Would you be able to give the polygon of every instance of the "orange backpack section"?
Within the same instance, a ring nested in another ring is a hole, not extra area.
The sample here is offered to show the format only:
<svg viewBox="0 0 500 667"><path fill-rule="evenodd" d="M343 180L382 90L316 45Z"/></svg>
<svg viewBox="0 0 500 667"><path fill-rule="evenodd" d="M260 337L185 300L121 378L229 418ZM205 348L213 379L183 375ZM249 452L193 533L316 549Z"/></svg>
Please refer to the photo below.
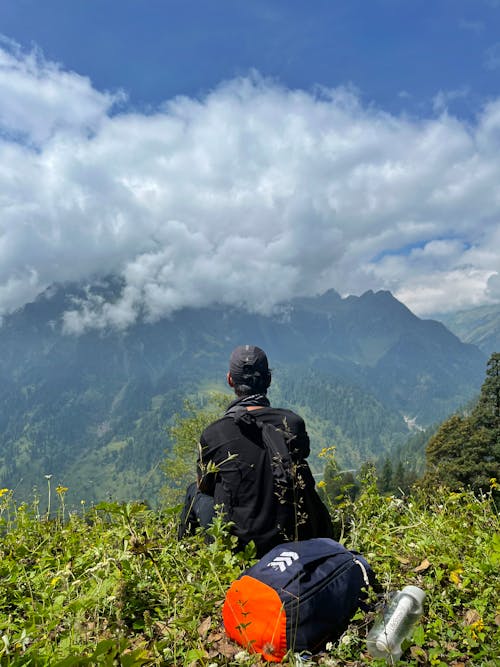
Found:
<svg viewBox="0 0 500 667"><path fill-rule="evenodd" d="M287 651L286 622L286 614L283 607L283 603L278 594L273 588L250 576L245 575L232 583L227 593L222 612L225 628L229 637L244 647L251 653L261 653L267 661L281 662Z"/></svg>

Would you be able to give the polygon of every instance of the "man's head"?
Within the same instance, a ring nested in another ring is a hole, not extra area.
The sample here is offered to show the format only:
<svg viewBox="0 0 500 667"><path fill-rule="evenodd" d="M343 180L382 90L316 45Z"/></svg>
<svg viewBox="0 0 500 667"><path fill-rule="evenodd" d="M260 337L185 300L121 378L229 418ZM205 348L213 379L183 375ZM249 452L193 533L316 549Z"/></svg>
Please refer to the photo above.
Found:
<svg viewBox="0 0 500 667"><path fill-rule="evenodd" d="M234 349L230 357L229 368L229 372L227 378L229 385L234 388L236 394L239 396L249 395L257 393L265 393L271 382L271 375L266 354L261 348L249 345L243 345Z"/></svg>

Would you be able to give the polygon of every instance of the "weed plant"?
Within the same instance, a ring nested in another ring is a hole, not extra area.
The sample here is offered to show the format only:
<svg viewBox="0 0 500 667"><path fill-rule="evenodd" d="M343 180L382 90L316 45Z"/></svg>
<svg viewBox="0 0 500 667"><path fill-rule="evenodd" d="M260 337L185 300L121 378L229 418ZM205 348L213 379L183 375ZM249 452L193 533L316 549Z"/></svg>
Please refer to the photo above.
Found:
<svg viewBox="0 0 500 667"><path fill-rule="evenodd" d="M78 665L179 665L183 667L262 664L259 658L226 640L221 622L221 606L227 586L254 561L252 550L233 554L234 541L220 519L215 520L209 544L199 535L180 541L176 538L178 507L162 512L152 511L140 504L106 503L68 515L64 503L64 487L58 487L56 517L40 513L37 499L30 505L16 503L12 492L0 489L0 664L68 667ZM427 593L424 616L405 646L402 664L463 667L499 665L500 647L500 530L498 513L490 494L478 497L469 492L451 493L439 488L402 499L381 496L369 474L356 501L347 500L333 508L338 522L343 527L342 542L364 554L377 573L386 594L410 583L422 587ZM366 652L366 635L376 612L359 612L339 642L318 656L299 658L291 654L284 665L319 664L334 666L385 665L384 661L372 659Z"/></svg>

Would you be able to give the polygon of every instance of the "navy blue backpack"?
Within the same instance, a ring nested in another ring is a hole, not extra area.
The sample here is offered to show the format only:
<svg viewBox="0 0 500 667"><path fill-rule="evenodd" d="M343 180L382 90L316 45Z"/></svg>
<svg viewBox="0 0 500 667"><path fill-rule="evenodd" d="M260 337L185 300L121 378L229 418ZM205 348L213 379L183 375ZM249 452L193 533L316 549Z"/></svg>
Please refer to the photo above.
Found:
<svg viewBox="0 0 500 667"><path fill-rule="evenodd" d="M289 650L296 652L307 651L313 653L322 650L328 641L336 641L346 629L350 620L366 597L367 588L375 583L375 576L370 566L362 556L348 550L338 542L328 538L315 538L308 540L281 544L270 551L230 586L223 607L223 619L227 635L251 652L259 652L269 661L280 662Z"/></svg>

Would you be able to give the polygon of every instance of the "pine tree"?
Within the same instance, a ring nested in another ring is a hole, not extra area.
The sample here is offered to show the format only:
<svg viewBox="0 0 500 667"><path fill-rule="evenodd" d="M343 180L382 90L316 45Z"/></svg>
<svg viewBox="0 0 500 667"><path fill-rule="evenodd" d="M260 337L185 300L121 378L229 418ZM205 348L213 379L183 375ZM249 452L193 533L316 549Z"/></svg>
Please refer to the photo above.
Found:
<svg viewBox="0 0 500 667"><path fill-rule="evenodd" d="M407 489L406 474L405 468L402 461L400 459L394 469L392 478L391 482L393 490L405 493Z"/></svg>
<svg viewBox="0 0 500 667"><path fill-rule="evenodd" d="M382 493L391 492L393 489L393 475L394 473L392 463L389 457L386 457L383 464L382 468L378 476L378 485L379 489Z"/></svg>
<svg viewBox="0 0 500 667"><path fill-rule="evenodd" d="M476 424L493 430L500 431L500 353L493 353L487 364L486 378L482 386L481 393L477 406L472 414Z"/></svg>
<svg viewBox="0 0 500 667"><path fill-rule="evenodd" d="M500 480L500 354L494 353L488 361L486 375L477 405L468 417L456 415L445 421L428 443L426 453L426 473L422 484L429 486L442 483L453 489L470 487L477 492L489 490L492 478Z"/></svg>

